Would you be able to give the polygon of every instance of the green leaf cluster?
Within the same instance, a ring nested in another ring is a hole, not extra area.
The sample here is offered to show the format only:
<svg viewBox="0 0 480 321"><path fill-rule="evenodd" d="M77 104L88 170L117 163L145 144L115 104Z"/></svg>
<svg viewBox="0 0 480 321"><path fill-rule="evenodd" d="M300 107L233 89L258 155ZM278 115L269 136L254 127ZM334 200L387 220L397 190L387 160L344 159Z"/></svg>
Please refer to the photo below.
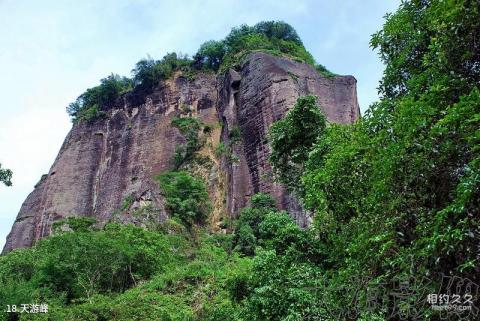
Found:
<svg viewBox="0 0 480 321"><path fill-rule="evenodd" d="M11 180L13 173L10 169L2 168L0 163L0 182L1 182L7 186L11 186L12 184Z"/></svg>
<svg viewBox="0 0 480 321"><path fill-rule="evenodd" d="M288 127L283 120L274 126L272 162L287 185L301 192L302 202L314 215L314 227L325 256L322 269L326 279L321 302L328 303L327 311L337 311L335 315L357 315L368 312L361 299L368 296L367 289L382 289L387 293L393 293L398 285L394 280L409 280L411 287L422 290L411 296L410 308L415 309L421 319L432 320L440 315L421 304L420 292L432 293L439 288L444 275L468 279L479 284L479 266L480 226L476 217L480 210L480 134L479 45L474 35L480 31L479 6L471 1L433 1L404 1L394 14L388 15L383 29L372 37L372 45L377 48L386 68L380 87L381 100L371 106L362 119L352 125L318 125L318 136L306 140L299 136L289 141ZM393 318L399 307L388 301L373 308L375 315ZM299 121L289 124L295 129L301 130L303 123ZM277 143L280 136L289 146ZM303 151L294 159L296 149ZM289 175L299 180L284 179Z"/></svg>
<svg viewBox="0 0 480 321"><path fill-rule="evenodd" d="M174 72L179 71L188 79L194 79L199 72L214 72L223 73L230 68L238 66L246 55L255 51L260 51L279 56L286 56L298 62L306 63L315 67L320 74L327 77L335 76L322 65L316 63L311 54L307 51L294 28L285 22L279 21L262 21L253 26L242 25L233 29L224 39L218 41L212 40L203 43L195 54L191 58L186 55L174 53L168 53L159 61L149 56L137 62L131 72L132 78L123 77L113 74L101 80L100 85L88 89L67 107L67 112L74 122L82 121L91 122L106 115L106 111L113 107L120 95L133 91L133 95L144 96L150 93L159 85L160 81L170 78Z"/></svg>
<svg viewBox="0 0 480 321"><path fill-rule="evenodd" d="M202 142L199 136L199 132L202 127L202 123L199 119L194 117L187 116L185 117L174 117L171 122L173 126L178 128L185 138L186 140L186 144L177 145L175 151L173 159L175 168L177 170L184 164L194 158L195 154L200 148L202 146Z"/></svg>
<svg viewBox="0 0 480 321"><path fill-rule="evenodd" d="M106 110L114 105L117 99L122 93L131 89L133 85L132 81L128 78L118 76L120 75L113 74L100 80L100 85L88 89L76 99L76 101L70 104L67 108L67 113L71 116L73 121L92 121L104 115Z"/></svg>
<svg viewBox="0 0 480 321"><path fill-rule="evenodd" d="M192 227L195 223L199 224L204 222L211 210L211 205L209 201L209 196L204 183L200 178L197 178L184 171L174 171L161 174L157 178L158 182L165 198L167 209L172 216L177 217L188 227Z"/></svg>
<svg viewBox="0 0 480 321"><path fill-rule="evenodd" d="M134 85L141 89L148 91L150 91L157 86L160 81L170 78L174 71L179 70L188 71L191 63L190 59L186 56L180 55L174 52L166 55L160 60L156 60L150 57L143 59L136 63L135 67L132 71Z"/></svg>
<svg viewBox="0 0 480 321"><path fill-rule="evenodd" d="M303 171L304 164L308 158L310 150L318 138L325 131L327 123L326 119L316 101L316 97L311 95L299 97L295 105L286 115L283 119L276 122L270 128L269 135L272 151L269 159L273 166L275 173L280 181L290 188L296 190L300 189L300 176Z"/></svg>

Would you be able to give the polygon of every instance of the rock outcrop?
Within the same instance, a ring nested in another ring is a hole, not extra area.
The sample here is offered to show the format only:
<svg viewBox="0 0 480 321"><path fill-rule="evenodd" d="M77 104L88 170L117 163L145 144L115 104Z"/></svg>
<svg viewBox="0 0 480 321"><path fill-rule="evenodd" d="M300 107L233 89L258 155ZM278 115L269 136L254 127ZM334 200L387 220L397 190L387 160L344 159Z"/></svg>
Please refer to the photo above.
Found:
<svg viewBox="0 0 480 321"><path fill-rule="evenodd" d="M179 114L182 105L190 106L194 115L200 118L204 124L214 127L221 123L222 131L217 140L231 147L230 157L223 156L221 169L212 168L209 185L211 191L220 188L226 189L224 193L210 193L210 195L226 195L226 200L214 203L225 204L223 211L234 217L255 192L266 192L272 194L277 200L279 206L290 211L300 225L308 225L308 217L296 200L279 184L273 181L268 161L269 151L266 134L270 125L275 121L282 118L300 95L309 94L317 95L321 106L329 121L347 124L356 120L360 116L356 95L356 80L350 76L323 77L309 65L297 63L285 58L275 57L261 53L254 53L249 55L239 70L231 70L223 77L216 78L214 74L202 74L190 80L178 74L171 80L161 83L151 94L141 97L127 94L121 97L115 107L109 110L106 117L92 122L82 122L74 124L48 174L43 176L23 204L6 242L3 253L17 248L30 246L37 240L51 233L53 222L72 216L93 216L101 222L107 222L122 205L126 198L131 198L133 207L136 203L151 204L155 207L158 221L167 219L163 201L155 176L165 171L173 169L173 157L176 145L185 143L185 139L177 128L171 126L171 118ZM226 183L222 185L219 173L223 170Z"/></svg>
<svg viewBox="0 0 480 321"><path fill-rule="evenodd" d="M308 226L309 218L295 198L285 191L284 187L273 180L272 171L268 159L270 152L267 137L268 129L273 122L281 119L294 104L299 96L310 94L316 95L325 115L330 122L349 124L361 117L356 94L356 79L350 76L323 77L311 66L294 62L288 59L271 56L263 53L256 53L251 55L238 72L231 70L226 76L220 90L219 114L224 124L223 141L229 141L229 132L238 128L241 133L241 139L233 148L240 162L227 164L230 181L227 206L230 213L235 213L247 204L250 196L259 192L269 193L275 197L280 208L287 209L300 226Z"/></svg>

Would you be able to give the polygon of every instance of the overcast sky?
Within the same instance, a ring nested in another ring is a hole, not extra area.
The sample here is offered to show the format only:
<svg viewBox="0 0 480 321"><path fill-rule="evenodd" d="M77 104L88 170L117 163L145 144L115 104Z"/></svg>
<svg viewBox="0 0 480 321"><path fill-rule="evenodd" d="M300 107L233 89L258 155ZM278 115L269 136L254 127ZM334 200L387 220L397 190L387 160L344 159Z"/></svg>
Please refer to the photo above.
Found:
<svg viewBox="0 0 480 321"><path fill-rule="evenodd" d="M370 35L381 28L384 14L395 10L400 1L388 0L345 0L313 1L303 0L181 1L146 0L60 1L36 1L0 0L0 164L14 171L13 186L7 188L0 184L0 250L22 204L42 174L47 173L71 125L64 108L87 88L98 84L99 79L113 72L129 76L133 65L148 54L158 59L168 52L175 51L192 55L205 40L223 38L232 27L243 23L252 24L264 20L283 20L295 27L305 45L318 62L337 74L354 75L358 81L358 98L363 112L377 97L377 87L383 68L376 54L369 47Z"/></svg>

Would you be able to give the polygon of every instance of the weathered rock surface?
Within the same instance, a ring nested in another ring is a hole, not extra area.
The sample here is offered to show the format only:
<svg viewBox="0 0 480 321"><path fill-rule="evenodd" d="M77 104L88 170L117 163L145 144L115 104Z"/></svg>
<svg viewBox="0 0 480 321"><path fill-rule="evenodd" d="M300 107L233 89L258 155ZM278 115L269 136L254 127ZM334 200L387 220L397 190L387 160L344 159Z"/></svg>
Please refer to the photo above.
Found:
<svg viewBox="0 0 480 321"><path fill-rule="evenodd" d="M283 186L273 181L268 161L269 149L266 138L267 131L272 122L282 118L300 95L313 94L318 96L320 104L330 122L351 123L360 116L356 95L356 80L350 76L322 77L310 66L261 53L254 53L249 56L238 71L230 70L225 77L215 78L214 74L204 74L190 81L180 76L160 84L153 92L145 97L138 97L127 94L120 99L116 107L108 111L108 116L91 123L74 124L48 174L43 176L23 204L6 242L3 253L17 248L30 246L37 240L51 233L52 223L70 216L93 216L103 223L111 218L127 197L133 198L135 202L152 204L157 210L159 222L167 217L158 185L154 178L158 174L173 168L172 158L177 144L181 144L186 141L177 128L172 127L171 120L183 104L193 107L194 113L207 125L223 124L221 138L227 146L232 140L231 131L241 133L231 146L235 159L223 157L222 166L227 178L225 212L233 216L246 204L255 192L270 192L277 200L279 206L290 211L300 225L308 225L308 217L296 200L286 192ZM219 188L213 182L219 182L217 178L211 176L210 189ZM218 168L212 168L212 176L218 175Z"/></svg>
<svg viewBox="0 0 480 321"><path fill-rule="evenodd" d="M223 140L228 141L230 132L236 128L240 129L241 139L233 148L240 162L227 165L230 180L227 206L230 213L235 213L241 208L245 206L252 195L259 192L269 193L275 197L280 208L288 210L301 226L308 226L309 218L295 198L288 194L282 185L274 182L268 158L270 153L267 137L269 126L275 121L281 119L294 104L299 96L310 94L316 95L320 106L330 122L349 124L361 117L356 94L356 79L350 76L323 77L311 66L294 62L288 59L271 56L263 53L255 53L249 57L238 72L231 70L225 78L220 93L219 113L224 123Z"/></svg>
<svg viewBox="0 0 480 321"><path fill-rule="evenodd" d="M162 85L145 99L145 103L138 106L131 106L128 96L124 98L121 106L110 111L108 117L91 123L76 123L66 138L56 159L47 176L42 179L25 201L4 247L4 252L16 248L29 246L38 239L50 234L53 222L69 216L93 216L102 222L110 219L115 211L119 209L127 197L132 197L136 200L151 201L160 211L159 221L166 217L158 185L154 177L160 173L173 168L172 159L176 145L186 141L178 129L171 126L171 120L182 104L189 105L198 110L198 115L206 123L217 123L215 103L217 99L216 80L214 75L204 75L191 82L180 76Z"/></svg>

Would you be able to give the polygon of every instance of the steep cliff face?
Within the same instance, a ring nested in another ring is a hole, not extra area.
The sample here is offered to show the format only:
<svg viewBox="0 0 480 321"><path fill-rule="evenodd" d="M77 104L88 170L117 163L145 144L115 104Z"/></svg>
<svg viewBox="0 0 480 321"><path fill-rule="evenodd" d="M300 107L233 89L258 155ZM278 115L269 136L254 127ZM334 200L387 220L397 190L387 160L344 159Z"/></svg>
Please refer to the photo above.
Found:
<svg viewBox="0 0 480 321"><path fill-rule="evenodd" d="M155 175L173 168L172 160L176 145L185 141L179 130L171 125L171 120L183 104L193 107L204 123L213 124L217 122L216 111L217 89L215 75L201 75L193 81L180 77L162 84L138 106L132 105L132 101L136 101L135 97L124 96L118 108L110 110L107 117L91 123L82 122L74 125L64 142L58 155L48 174L43 177L23 204L4 248L4 252L15 248L29 246L38 239L51 233L52 223L68 216L93 216L102 221L107 221L129 196L137 202L151 202L160 214L158 220L164 220L166 216Z"/></svg>
<svg viewBox="0 0 480 321"><path fill-rule="evenodd" d="M216 205L216 211L234 215L246 204L254 193L261 192L271 193L277 200L279 206L290 211L300 225L308 225L308 218L294 198L287 193L281 185L273 181L268 161L269 151L266 134L271 123L283 117L299 95L310 94L317 95L321 106L330 122L351 123L359 117L359 109L356 96L356 80L350 76L322 77L310 66L261 53L254 53L249 56L238 71L230 70L225 77L216 78L214 74L202 74L191 81L177 74L172 80L160 84L152 94L140 98L128 94L122 97L115 108L111 109L106 117L90 123L82 122L73 126L48 174L44 175L24 203L7 239L3 252L17 248L30 246L37 240L51 233L52 223L70 216L93 216L102 222L109 221L127 197L131 199L130 208L142 204L151 204L156 210L158 222L167 218L158 184L154 179L157 174L173 169L173 157L176 145L185 143L185 139L176 127L171 126L171 118L179 113L182 105L191 106L194 115L199 117L203 123L215 127L219 122L222 126L221 135L212 135L211 144L222 142L232 148L229 157L224 156L221 162L212 162L209 186L211 197Z"/></svg>
<svg viewBox="0 0 480 321"><path fill-rule="evenodd" d="M229 213L235 213L247 204L252 195L259 192L269 193L275 197L280 208L288 210L301 226L308 226L309 218L295 199L285 191L284 187L273 180L272 170L268 160L270 153L267 137L268 129L273 122L281 119L294 104L299 96L310 94L316 95L320 106L330 122L346 124L354 122L360 115L356 92L356 79L350 76L323 77L311 66L294 62L288 59L271 56L263 53L256 53L249 56L239 72L231 70L225 78L220 91L219 113L224 125L223 141L230 141L229 133L239 128L242 138L232 147L240 162L227 164L229 181L230 180L227 205Z"/></svg>

